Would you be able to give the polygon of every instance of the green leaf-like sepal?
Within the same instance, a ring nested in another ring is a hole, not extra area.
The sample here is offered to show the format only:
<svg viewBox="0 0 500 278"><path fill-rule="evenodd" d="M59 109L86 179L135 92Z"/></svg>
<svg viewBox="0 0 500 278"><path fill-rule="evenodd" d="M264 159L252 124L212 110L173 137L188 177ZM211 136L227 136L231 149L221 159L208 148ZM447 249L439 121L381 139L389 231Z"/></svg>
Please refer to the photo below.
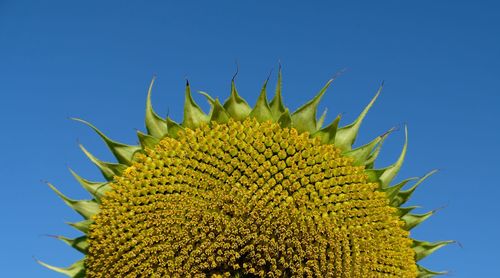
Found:
<svg viewBox="0 0 500 278"><path fill-rule="evenodd" d="M99 201L104 194L104 193L110 189L109 185L108 187L108 182L93 182L88 180L81 177L75 172L71 169L69 169L71 173L74 177L82 186L85 190L91 194Z"/></svg>
<svg viewBox="0 0 500 278"><path fill-rule="evenodd" d="M422 266L417 264L418 270L417 278L431 278L438 275L445 275L449 273L447 271L435 272L437 271L432 271Z"/></svg>
<svg viewBox="0 0 500 278"><path fill-rule="evenodd" d="M341 117L339 114L329 125L324 128L317 131L313 134L312 133L312 137L318 137L320 138L322 143L325 144L330 144L334 141L336 133L338 129L338 125Z"/></svg>
<svg viewBox="0 0 500 278"><path fill-rule="evenodd" d="M198 91L198 93L204 96L207 100L210 106L210 110L208 114L209 118L212 116L214 107L215 99L214 99L207 93L203 91Z"/></svg>
<svg viewBox="0 0 500 278"><path fill-rule="evenodd" d="M320 130L322 127L326 118L327 113L328 109L326 107L324 111L318 120L316 124L316 130Z"/></svg>
<svg viewBox="0 0 500 278"><path fill-rule="evenodd" d="M54 237L64 242L70 246L84 254L87 254L89 244L87 240L87 236L81 236L73 239L62 236L56 236Z"/></svg>
<svg viewBox="0 0 500 278"><path fill-rule="evenodd" d="M427 242L423 241L413 240L413 242L412 247L415 252L415 257L417 262L424 258L433 253L439 249L445 246L450 244L455 243L455 241L449 240L449 241Z"/></svg>
<svg viewBox="0 0 500 278"><path fill-rule="evenodd" d="M169 136L175 139L178 138L178 132L182 131L183 130L182 126L168 117L167 116L166 120L168 128L168 132ZM207 117L208 119L208 116Z"/></svg>
<svg viewBox="0 0 500 278"><path fill-rule="evenodd" d="M146 109L145 122L146 128L149 134L157 138L163 138L168 132L168 128L166 122L159 116L155 113L152 106L151 99L152 89L156 78L153 77L148 90L146 105Z"/></svg>
<svg viewBox="0 0 500 278"><path fill-rule="evenodd" d="M423 214L416 214L408 213L401 217L401 218L405 223L405 227L404 225L405 230L410 230L419 225L434 214L437 210L433 210Z"/></svg>
<svg viewBox="0 0 500 278"><path fill-rule="evenodd" d="M250 117L254 117L260 122L262 122L273 119L273 116L271 110L267 101L266 88L268 81L269 80L266 80L261 90L261 92L255 106L251 112L249 116Z"/></svg>
<svg viewBox="0 0 500 278"><path fill-rule="evenodd" d="M229 98L225 102L223 106L229 116L234 119L238 120L242 120L246 118L250 114L251 110L252 110L248 104L244 99L240 97L236 89L234 78L231 82L231 93Z"/></svg>
<svg viewBox="0 0 500 278"><path fill-rule="evenodd" d="M85 219L89 219L100 211L99 205L95 201L91 200L77 200L71 199L66 196L59 191L55 186L49 183L47 183L50 188L69 206L74 210L84 217Z"/></svg>
<svg viewBox="0 0 500 278"><path fill-rule="evenodd" d="M308 132L311 134L317 131L317 122L316 118L317 114L317 108L320 101L322 97L330 85L334 81L331 78L326 84L314 98L298 109L291 115L292 121L292 127L296 128L300 132Z"/></svg>
<svg viewBox="0 0 500 278"><path fill-rule="evenodd" d="M82 150L89 159L99 168L106 180L110 181L112 180L114 176L120 176L121 174L127 167L126 165L115 163L104 162L98 159L89 152L81 145L79 145Z"/></svg>
<svg viewBox="0 0 500 278"><path fill-rule="evenodd" d="M404 180L397 184L393 186L388 187L383 189L384 193L385 191L387 196L389 200L389 201L392 206L397 207L399 206L397 201L395 200L397 195L406 184L411 181L417 179L416 177L412 177Z"/></svg>
<svg viewBox="0 0 500 278"><path fill-rule="evenodd" d="M204 123L208 122L209 118L196 103L192 97L189 82L186 82L185 98L184 109L184 119L182 125L183 127L187 127L193 129L197 128Z"/></svg>
<svg viewBox="0 0 500 278"><path fill-rule="evenodd" d="M356 139L360 127L363 120L370 109L378 97L383 87L383 83L379 88L376 94L370 102L365 108L354 122L346 126L339 128L335 140L335 145L344 151L350 150Z"/></svg>
<svg viewBox="0 0 500 278"><path fill-rule="evenodd" d="M71 118L74 120L83 123L91 128L101 137L120 164L131 165L132 163L133 157L135 153L141 150L141 146L133 146L124 144L114 141L110 139L102 132L93 125L86 121L78 118Z"/></svg>
<svg viewBox="0 0 500 278"><path fill-rule="evenodd" d="M368 158L365 163L365 168L368 169L372 169L374 168L374 164L379 155L384 142L389 137L387 136L383 136L382 140L378 143L376 147L373 151ZM388 132L392 132L393 129L392 129Z"/></svg>
<svg viewBox="0 0 500 278"><path fill-rule="evenodd" d="M409 200L409 199L419 185L425 180L432 175L437 172L437 170L433 170L425 175L416 182L412 187L407 190L397 192L397 194L393 200L394 207L395 206L400 206Z"/></svg>
<svg viewBox="0 0 500 278"><path fill-rule="evenodd" d="M397 213L399 217L401 217L409 213L415 209L420 208L419 206L411 206L409 207L400 207L399 206L398 211Z"/></svg>
<svg viewBox="0 0 500 278"><path fill-rule="evenodd" d="M405 128L405 142L400 155L397 161L393 164L385 168L381 169L368 169L364 172L368 175L369 180L375 182L379 182L381 186L381 189L386 189L399 171L403 163L406 154L408 143L408 134L406 126Z"/></svg>
<svg viewBox="0 0 500 278"><path fill-rule="evenodd" d="M389 130L389 132L383 134L383 135L379 136L370 142L366 144L355 149L353 149L344 153L344 155L354 158L354 165L366 165L366 164L371 162L370 157L370 156L376 149L376 148L380 143L390 132Z"/></svg>
<svg viewBox="0 0 500 278"><path fill-rule="evenodd" d="M90 225L94 222L90 219L86 219L78 222L67 222L65 223L71 226L77 230L82 232L86 234L88 233Z"/></svg>
<svg viewBox="0 0 500 278"><path fill-rule="evenodd" d="M230 117L230 116L222 105L218 99L215 99L214 103L213 101L213 109L210 121L214 121L220 123L226 123L229 121Z"/></svg>
<svg viewBox="0 0 500 278"><path fill-rule="evenodd" d="M38 263L47 268L72 278L85 278L85 272L84 259L83 259L76 262L70 266L66 268L57 267L49 265L41 261L37 260Z"/></svg>
<svg viewBox="0 0 500 278"><path fill-rule="evenodd" d="M282 128L288 128L292 127L292 119L289 111L287 107L285 110L280 117L279 116L278 122Z"/></svg>
<svg viewBox="0 0 500 278"><path fill-rule="evenodd" d="M282 81L281 68L281 64L278 71L278 76L276 88L274 97L273 98L270 103L270 108L273 118L274 121L277 122L286 109L283 103L281 92L282 88Z"/></svg>
<svg viewBox="0 0 500 278"><path fill-rule="evenodd" d="M152 149L160 140L160 139L144 133L137 131L137 135L140 143L143 149L147 148Z"/></svg>

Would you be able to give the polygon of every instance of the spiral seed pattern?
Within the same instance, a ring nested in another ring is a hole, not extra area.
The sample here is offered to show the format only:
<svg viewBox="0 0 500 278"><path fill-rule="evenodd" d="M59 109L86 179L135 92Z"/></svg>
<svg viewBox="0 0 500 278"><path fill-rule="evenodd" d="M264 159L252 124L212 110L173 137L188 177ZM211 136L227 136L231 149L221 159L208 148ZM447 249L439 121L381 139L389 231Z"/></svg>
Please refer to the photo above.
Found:
<svg viewBox="0 0 500 278"><path fill-rule="evenodd" d="M368 182L363 166L354 166L351 158L341 155L341 151L332 145L325 145L305 133L299 134L295 129L282 128L276 123L268 122L260 123L252 118L240 122L231 120L226 124L211 123L195 130L184 129L177 139L166 137L153 149L146 149L146 153L138 155L137 161L119 177L115 177L112 188L102 200L101 212L94 217L89 234L89 252L85 261L87 277L415 277L417 272L411 242L395 209L389 205L385 193L378 191L378 184Z"/></svg>

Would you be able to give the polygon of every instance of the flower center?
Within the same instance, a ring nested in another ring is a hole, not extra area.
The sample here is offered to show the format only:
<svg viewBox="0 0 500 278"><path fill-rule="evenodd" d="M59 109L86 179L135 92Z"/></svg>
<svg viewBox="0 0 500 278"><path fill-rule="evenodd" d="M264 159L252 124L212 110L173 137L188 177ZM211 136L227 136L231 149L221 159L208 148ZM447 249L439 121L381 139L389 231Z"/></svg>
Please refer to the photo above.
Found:
<svg viewBox="0 0 500 278"><path fill-rule="evenodd" d="M241 122L232 120L225 124L211 123L195 130L185 129L177 139L166 137L153 149L147 149L145 154L138 155L137 162L113 181L112 190L107 193L101 204L101 212L94 217L89 234L89 252L85 262L88 277L235 277L376 277L383 275L398 277L416 277L416 267L412 242L396 214L396 209L389 205L385 193L378 191L379 184L368 182L363 166L354 166L351 158L342 155L336 146L322 144L305 133L300 134L294 129L282 128L276 123L266 122L260 123L253 119L247 119Z"/></svg>

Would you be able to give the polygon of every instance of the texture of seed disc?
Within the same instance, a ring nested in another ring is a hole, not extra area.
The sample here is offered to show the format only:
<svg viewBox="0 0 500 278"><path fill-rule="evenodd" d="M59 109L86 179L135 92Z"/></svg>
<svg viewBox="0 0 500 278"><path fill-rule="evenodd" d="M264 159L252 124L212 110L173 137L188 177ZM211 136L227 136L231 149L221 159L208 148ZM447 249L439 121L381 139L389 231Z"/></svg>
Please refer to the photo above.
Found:
<svg viewBox="0 0 500 278"><path fill-rule="evenodd" d="M378 191L379 184L368 182L363 166L354 166L351 158L341 155L341 151L334 146L321 144L306 133L299 134L295 129L281 128L279 124L268 122L260 123L253 119L247 119L241 122L230 120L227 124L213 123L194 130L184 129L176 140L167 136L153 149L146 149L146 154L140 154L135 163L113 182L112 188L102 200L100 213L94 216L89 233L89 248L85 263L87 277L416 277L415 254L411 247L412 242L396 214L396 208L390 207L385 193Z"/></svg>

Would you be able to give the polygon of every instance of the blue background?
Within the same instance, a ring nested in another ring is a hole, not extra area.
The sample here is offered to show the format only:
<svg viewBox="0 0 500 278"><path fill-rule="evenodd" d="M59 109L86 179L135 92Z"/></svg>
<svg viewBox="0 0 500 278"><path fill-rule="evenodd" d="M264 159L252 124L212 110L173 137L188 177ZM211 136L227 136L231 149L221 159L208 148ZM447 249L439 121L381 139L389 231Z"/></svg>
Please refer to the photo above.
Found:
<svg viewBox="0 0 500 278"><path fill-rule="evenodd" d="M437 270L449 270L454 277L497 277L500 249L498 212L500 139L499 126L500 8L496 1L195 1L169 1L83 1L0 1L0 144L2 148L0 159L1 192L0 277L60 277L35 263L34 257L55 265L66 266L82 256L46 234L78 235L63 222L80 220L79 216L64 205L41 180L51 181L70 197L83 198L88 197L66 169L70 166L87 179L101 179L97 170L76 147L79 141L101 159L112 159L98 137L88 127L67 118L74 116L89 120L111 137L127 143L136 143L135 128L144 130L143 120L146 90L152 76L159 75L153 97L156 111L180 121L182 117L184 79L188 77L194 90L203 90L224 99L228 96L231 78L235 71L235 59L241 65L236 86L252 106L263 82L272 68L277 69L278 60L283 64L283 88L286 105L294 109L312 97L334 73L343 68L348 68L324 97L321 108L329 107L328 121L343 112L345 125L353 120L374 94L381 81L386 80L384 91L365 121L357 144L364 143L394 126L408 125L410 138L407 159L398 179L422 175L436 167L442 170L422 185L415 194L412 203L423 206L421 212L443 207L436 215L412 232L415 238L429 240L455 239L461 243L445 247L423 261L424 266ZM400 129L388 139L378 165L387 166L398 156L404 137ZM195 98L206 109L207 105L201 96Z"/></svg>

